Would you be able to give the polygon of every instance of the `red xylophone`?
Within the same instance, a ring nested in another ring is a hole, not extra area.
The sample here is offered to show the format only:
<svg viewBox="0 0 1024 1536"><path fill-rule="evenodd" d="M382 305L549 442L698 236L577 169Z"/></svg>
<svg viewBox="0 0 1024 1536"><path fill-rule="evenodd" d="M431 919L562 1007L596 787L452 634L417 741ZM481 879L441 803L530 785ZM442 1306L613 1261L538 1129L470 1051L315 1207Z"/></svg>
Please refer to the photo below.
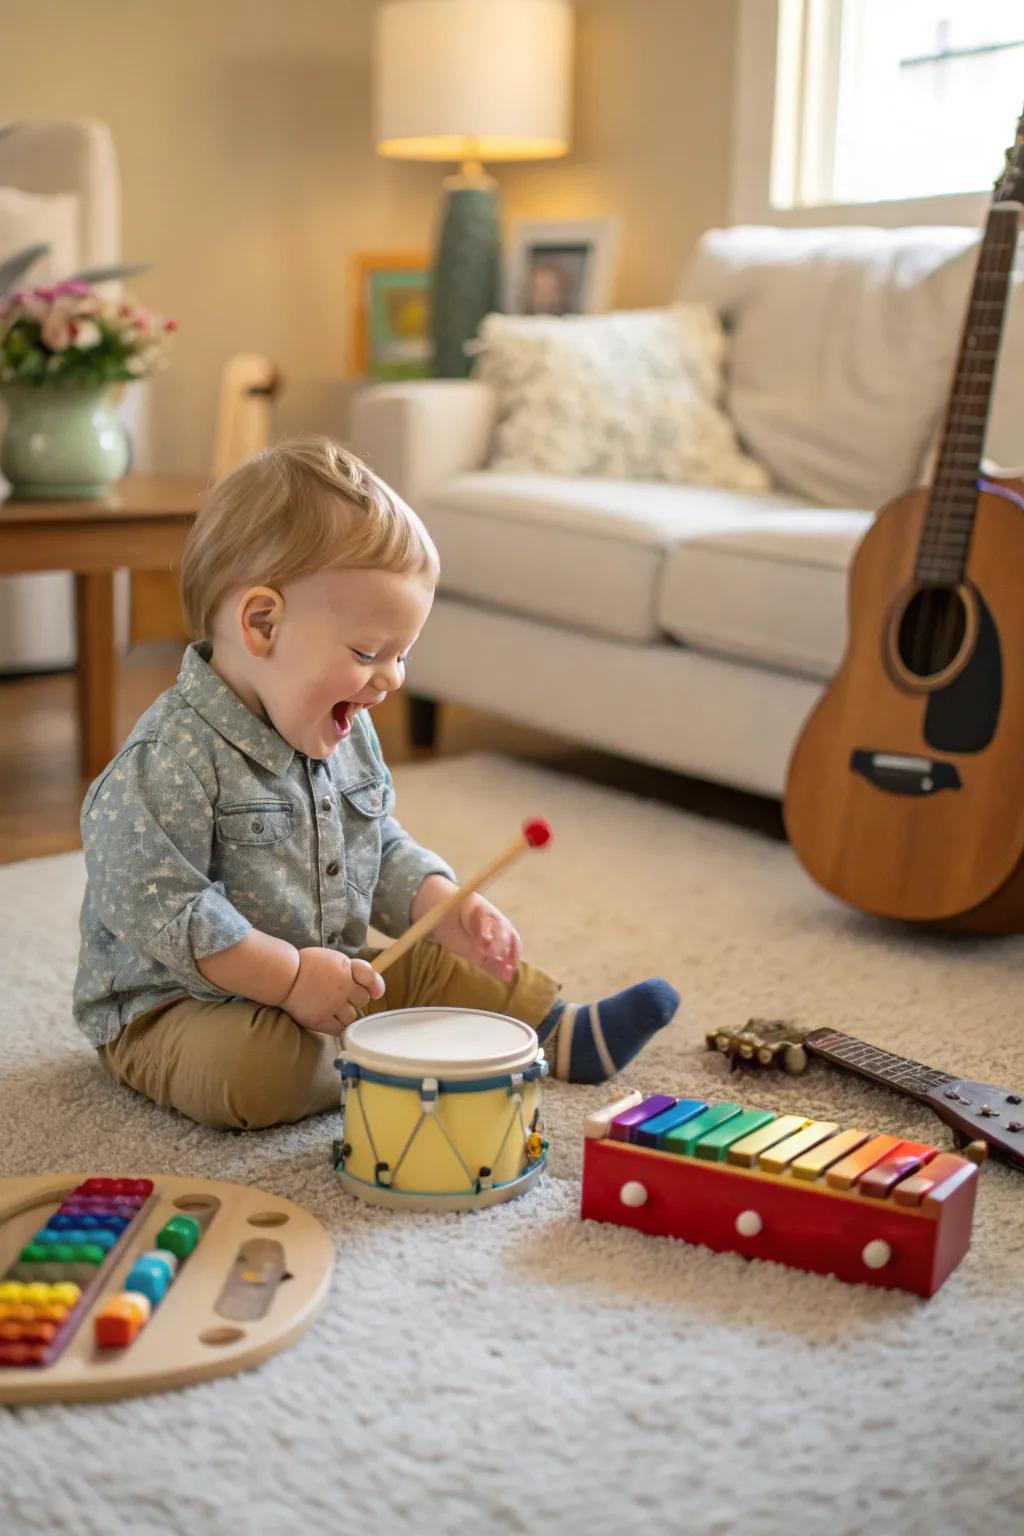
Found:
<svg viewBox="0 0 1024 1536"><path fill-rule="evenodd" d="M860 1282L932 1296L969 1248L978 1172L975 1162L928 1145L790 1114L779 1115L729 1102L717 1103L632 1092L586 1121L581 1215L691 1242Z"/></svg>

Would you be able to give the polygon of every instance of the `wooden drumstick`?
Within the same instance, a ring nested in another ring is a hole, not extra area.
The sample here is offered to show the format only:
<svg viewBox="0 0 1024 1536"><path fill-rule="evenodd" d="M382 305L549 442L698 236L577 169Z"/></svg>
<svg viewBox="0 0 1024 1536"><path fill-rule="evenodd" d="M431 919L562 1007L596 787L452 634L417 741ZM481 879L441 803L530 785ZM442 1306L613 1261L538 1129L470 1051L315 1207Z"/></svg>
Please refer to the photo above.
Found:
<svg viewBox="0 0 1024 1536"><path fill-rule="evenodd" d="M524 823L523 830L513 842L473 877L436 906L428 910L400 937L370 963L376 971L383 972L413 945L428 934L470 894L480 889L513 860L528 849L541 847L549 842L552 834L549 823L541 817Z"/></svg>

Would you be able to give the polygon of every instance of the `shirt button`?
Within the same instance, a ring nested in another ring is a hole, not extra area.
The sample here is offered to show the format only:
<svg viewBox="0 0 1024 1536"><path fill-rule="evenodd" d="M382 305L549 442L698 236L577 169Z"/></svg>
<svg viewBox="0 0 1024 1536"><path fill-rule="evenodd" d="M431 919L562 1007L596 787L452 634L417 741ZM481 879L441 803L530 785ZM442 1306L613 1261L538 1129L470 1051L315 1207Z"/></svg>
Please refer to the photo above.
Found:
<svg viewBox="0 0 1024 1536"><path fill-rule="evenodd" d="M251 829L253 832L258 834L263 832L264 828L264 823L258 819L254 819L251 824Z"/></svg>
<svg viewBox="0 0 1024 1536"><path fill-rule="evenodd" d="M325 873L329 876L333 876L337 875L339 867L337 861L332 860L325 866Z"/></svg>
<svg viewBox="0 0 1024 1536"><path fill-rule="evenodd" d="M321 802L321 809L325 812L329 812L332 807L332 803L330 797L324 797Z"/></svg>

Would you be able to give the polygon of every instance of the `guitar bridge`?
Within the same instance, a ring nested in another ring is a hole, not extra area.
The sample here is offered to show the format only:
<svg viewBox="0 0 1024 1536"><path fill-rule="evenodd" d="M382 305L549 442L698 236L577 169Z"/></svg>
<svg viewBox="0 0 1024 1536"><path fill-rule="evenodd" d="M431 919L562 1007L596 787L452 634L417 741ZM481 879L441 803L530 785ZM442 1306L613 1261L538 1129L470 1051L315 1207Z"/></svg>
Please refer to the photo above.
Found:
<svg viewBox="0 0 1024 1536"><path fill-rule="evenodd" d="M957 790L962 787L959 772L954 764L920 756L878 752L856 748L851 754L850 767L877 788L895 794L918 797L929 796L944 790Z"/></svg>

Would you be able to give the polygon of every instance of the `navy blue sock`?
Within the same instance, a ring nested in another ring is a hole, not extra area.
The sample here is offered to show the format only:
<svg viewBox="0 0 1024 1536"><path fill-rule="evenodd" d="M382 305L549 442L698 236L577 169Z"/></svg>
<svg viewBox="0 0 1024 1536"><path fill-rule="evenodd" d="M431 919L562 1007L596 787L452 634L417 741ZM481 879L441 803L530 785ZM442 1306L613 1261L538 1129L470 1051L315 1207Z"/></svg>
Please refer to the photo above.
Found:
<svg viewBox="0 0 1024 1536"><path fill-rule="evenodd" d="M679 1006L680 996L672 986L660 978L651 978L591 1005L557 1001L538 1027L538 1035L553 1076L576 1082L601 1082L613 1076L632 1060L652 1036L669 1022Z"/></svg>

